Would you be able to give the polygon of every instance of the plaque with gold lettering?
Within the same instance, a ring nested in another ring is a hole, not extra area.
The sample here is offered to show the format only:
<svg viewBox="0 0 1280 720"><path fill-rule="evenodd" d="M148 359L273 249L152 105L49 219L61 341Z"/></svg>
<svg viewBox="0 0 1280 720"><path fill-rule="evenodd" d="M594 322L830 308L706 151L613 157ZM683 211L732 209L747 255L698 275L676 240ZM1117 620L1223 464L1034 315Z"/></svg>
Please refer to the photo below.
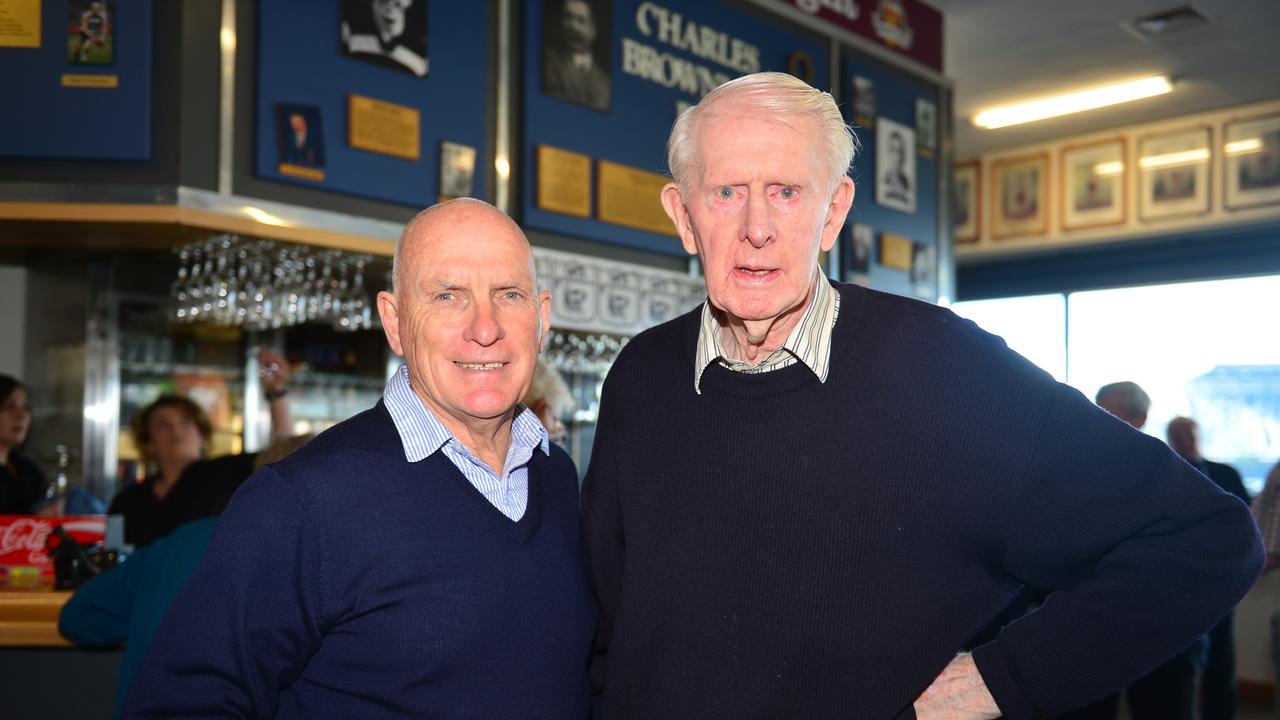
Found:
<svg viewBox="0 0 1280 720"><path fill-rule="evenodd" d="M41 47L41 0L0 0L0 47L37 48Z"/></svg>
<svg viewBox="0 0 1280 720"><path fill-rule="evenodd" d="M673 236L677 234L673 225L662 207L660 199L662 187L671 180L663 175L600 159L597 169L598 199L598 220L633 228Z"/></svg>
<svg viewBox="0 0 1280 720"><path fill-rule="evenodd" d="M540 209L586 218L591 216L590 156L546 145L538 145L536 149L536 200L536 206Z"/></svg>
<svg viewBox="0 0 1280 720"><path fill-rule="evenodd" d="M62 74L61 79L61 86L71 88L82 88L115 89L119 87L119 76L112 74L108 75L88 74Z"/></svg>
<svg viewBox="0 0 1280 720"><path fill-rule="evenodd" d="M420 156L420 111L414 108L351 93L349 100L348 143L354 148L393 156L416 161Z"/></svg>
<svg viewBox="0 0 1280 720"><path fill-rule="evenodd" d="M914 245L911 240L903 236L883 231L880 236L880 264L886 267L907 271L911 270L913 257Z"/></svg>

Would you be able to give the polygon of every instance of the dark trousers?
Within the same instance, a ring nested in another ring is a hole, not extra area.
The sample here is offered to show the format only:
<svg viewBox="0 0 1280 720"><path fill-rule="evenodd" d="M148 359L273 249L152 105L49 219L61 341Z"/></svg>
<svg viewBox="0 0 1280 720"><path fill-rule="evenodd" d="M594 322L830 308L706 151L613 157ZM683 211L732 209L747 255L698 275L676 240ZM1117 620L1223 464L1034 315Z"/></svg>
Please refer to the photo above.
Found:
<svg viewBox="0 0 1280 720"><path fill-rule="evenodd" d="M1233 622L1234 612L1228 614L1210 630L1207 661L1201 677L1200 694L1201 720L1234 720L1236 715L1237 693L1233 632Z"/></svg>

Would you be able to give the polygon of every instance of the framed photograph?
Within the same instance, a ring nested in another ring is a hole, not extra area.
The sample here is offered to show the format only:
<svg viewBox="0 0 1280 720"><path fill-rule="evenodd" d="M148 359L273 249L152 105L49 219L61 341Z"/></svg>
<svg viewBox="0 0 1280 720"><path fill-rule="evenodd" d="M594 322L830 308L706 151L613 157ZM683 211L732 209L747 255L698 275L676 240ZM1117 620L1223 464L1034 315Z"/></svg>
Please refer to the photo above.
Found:
<svg viewBox="0 0 1280 720"><path fill-rule="evenodd" d="M286 174L308 176L308 174L295 172L298 169L320 170L325 164L323 130L319 106L280 103L276 105L276 124L281 172Z"/></svg>
<svg viewBox="0 0 1280 720"><path fill-rule="evenodd" d="M992 238L999 239L1046 234L1048 227L1048 155L1044 153L997 159L992 164L991 232Z"/></svg>
<svg viewBox="0 0 1280 720"><path fill-rule="evenodd" d="M854 75L851 82L852 100L851 105L853 109L852 118L854 124L866 128L875 127L876 107L875 84L871 79L862 76Z"/></svg>
<svg viewBox="0 0 1280 720"><path fill-rule="evenodd" d="M1062 196L1062 229L1073 230L1091 227L1122 224L1127 220L1126 187L1127 189L1126 143L1122 137L1089 144L1069 146L1062 150L1060 164Z"/></svg>
<svg viewBox="0 0 1280 720"><path fill-rule="evenodd" d="M902 124L882 117L876 120L876 204L906 213L914 213L916 208L916 166L915 131Z"/></svg>
<svg viewBox="0 0 1280 720"><path fill-rule="evenodd" d="M1280 114L1265 117L1229 123L1225 127L1224 150L1224 205L1232 210L1280 202Z"/></svg>
<svg viewBox="0 0 1280 720"><path fill-rule="evenodd" d="M870 271L870 266L873 255L873 235L872 228L868 225L856 223L851 226L852 248L850 264L850 272L856 275L868 275Z"/></svg>
<svg viewBox="0 0 1280 720"><path fill-rule="evenodd" d="M1138 146L1139 216L1143 221L1158 220L1171 217L1209 213L1210 205L1211 130L1207 125L1170 133L1151 135L1140 138Z"/></svg>
<svg viewBox="0 0 1280 720"><path fill-rule="evenodd" d="M474 193L474 182L477 150L473 147L449 141L441 141L440 148L439 193L441 201L461 197L471 197Z"/></svg>
<svg viewBox="0 0 1280 720"><path fill-rule="evenodd" d="M611 21L612 3L605 0L542 0L542 46L541 89L548 96L603 112L609 112L611 105Z"/></svg>
<svg viewBox="0 0 1280 720"><path fill-rule="evenodd" d="M981 234L981 180L980 161L974 160L956 164L954 171L953 192L953 239L958 244L977 243Z"/></svg>
<svg viewBox="0 0 1280 720"><path fill-rule="evenodd" d="M917 284L932 284L934 280L936 267L936 251L933 244L919 243L912 243L911 267L909 273L911 282Z"/></svg>
<svg viewBox="0 0 1280 720"><path fill-rule="evenodd" d="M937 145L937 116L936 105L930 100L923 98L916 98L915 105L916 130L918 137L918 147L922 155L930 158Z"/></svg>
<svg viewBox="0 0 1280 720"><path fill-rule="evenodd" d="M427 0L342 0L340 31L341 52L346 56L423 77L428 74L429 64L427 49Z"/></svg>
<svg viewBox="0 0 1280 720"><path fill-rule="evenodd" d="M69 0L68 5L68 23L67 28L68 60L71 64L88 65L111 65L114 61L115 0Z"/></svg>

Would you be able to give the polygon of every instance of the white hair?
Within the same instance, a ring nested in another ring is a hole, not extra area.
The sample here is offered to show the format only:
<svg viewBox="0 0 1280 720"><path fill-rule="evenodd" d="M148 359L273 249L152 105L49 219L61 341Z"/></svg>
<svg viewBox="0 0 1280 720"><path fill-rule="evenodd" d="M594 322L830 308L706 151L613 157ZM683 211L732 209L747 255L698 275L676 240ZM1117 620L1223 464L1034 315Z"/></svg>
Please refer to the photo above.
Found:
<svg viewBox="0 0 1280 720"><path fill-rule="evenodd" d="M831 190L848 171L858 147L857 139L844 119L830 94L816 89L788 74L776 72L761 72L740 77L725 83L711 91L698 103L680 113L673 125L668 142L668 166L676 184L685 192L693 169L698 162L696 137L699 118L716 102L731 100L739 101L751 109L775 115L808 116L816 120L820 131L821 154L829 164L827 179Z"/></svg>

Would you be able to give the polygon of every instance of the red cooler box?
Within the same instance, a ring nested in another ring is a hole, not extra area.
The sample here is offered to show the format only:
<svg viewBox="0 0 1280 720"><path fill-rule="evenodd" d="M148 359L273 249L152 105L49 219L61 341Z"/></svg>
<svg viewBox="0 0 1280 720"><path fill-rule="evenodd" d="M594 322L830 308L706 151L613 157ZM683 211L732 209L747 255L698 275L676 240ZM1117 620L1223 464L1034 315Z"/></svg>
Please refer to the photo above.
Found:
<svg viewBox="0 0 1280 720"><path fill-rule="evenodd" d="M105 537L106 516L81 516L47 517L24 515L0 515L0 573L10 573L16 568L35 568L42 574L53 576L54 570L53 563L47 552L46 541L55 527L62 526L74 540L83 545L90 545L103 541Z"/></svg>

